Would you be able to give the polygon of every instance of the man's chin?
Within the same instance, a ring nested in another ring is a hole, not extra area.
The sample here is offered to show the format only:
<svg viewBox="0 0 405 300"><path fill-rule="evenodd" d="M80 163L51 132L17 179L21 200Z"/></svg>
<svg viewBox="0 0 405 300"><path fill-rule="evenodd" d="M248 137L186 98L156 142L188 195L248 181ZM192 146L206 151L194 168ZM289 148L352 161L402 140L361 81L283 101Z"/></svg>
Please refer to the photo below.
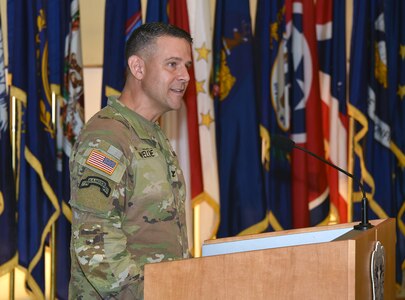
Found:
<svg viewBox="0 0 405 300"><path fill-rule="evenodd" d="M180 99L175 100L177 101L172 101L170 106L171 110L179 110L182 106L183 100L182 98Z"/></svg>

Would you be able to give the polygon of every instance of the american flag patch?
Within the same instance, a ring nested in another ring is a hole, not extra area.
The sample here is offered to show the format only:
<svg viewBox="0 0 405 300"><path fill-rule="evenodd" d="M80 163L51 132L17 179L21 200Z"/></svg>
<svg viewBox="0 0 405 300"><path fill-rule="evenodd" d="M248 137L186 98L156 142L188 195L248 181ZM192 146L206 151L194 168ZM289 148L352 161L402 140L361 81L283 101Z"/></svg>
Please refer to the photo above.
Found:
<svg viewBox="0 0 405 300"><path fill-rule="evenodd" d="M96 150L92 150L89 156L86 161L86 165L87 164L96 168L110 175L113 174L114 171L117 166L118 162L101 152Z"/></svg>

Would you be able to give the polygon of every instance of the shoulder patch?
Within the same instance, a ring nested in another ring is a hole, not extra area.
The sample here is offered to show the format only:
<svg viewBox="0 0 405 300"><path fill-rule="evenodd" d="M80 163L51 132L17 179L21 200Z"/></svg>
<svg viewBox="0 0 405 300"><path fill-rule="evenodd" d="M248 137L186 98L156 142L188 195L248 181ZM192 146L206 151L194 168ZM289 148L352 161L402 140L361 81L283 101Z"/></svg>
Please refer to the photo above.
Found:
<svg viewBox="0 0 405 300"><path fill-rule="evenodd" d="M95 149L93 149L88 157L86 161L86 164L91 166L99 170L108 174L108 175L112 175L117 167L118 163L115 159Z"/></svg>
<svg viewBox="0 0 405 300"><path fill-rule="evenodd" d="M107 197L110 195L111 189L108 183L105 179L99 177L93 176L89 176L84 179L80 181L79 188L87 188L91 186L91 185L98 186L101 192Z"/></svg>

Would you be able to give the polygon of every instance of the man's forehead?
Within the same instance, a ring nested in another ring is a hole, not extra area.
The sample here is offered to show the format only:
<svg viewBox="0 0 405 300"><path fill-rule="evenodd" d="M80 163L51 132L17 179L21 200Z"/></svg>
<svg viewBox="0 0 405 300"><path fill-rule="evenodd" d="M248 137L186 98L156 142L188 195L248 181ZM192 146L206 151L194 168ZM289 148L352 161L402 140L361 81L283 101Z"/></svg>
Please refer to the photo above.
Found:
<svg viewBox="0 0 405 300"><path fill-rule="evenodd" d="M156 42L154 51L156 55L162 54L166 56L170 56L182 58L185 56L189 57L191 60L191 44L186 40L182 38L167 36L163 36L158 38Z"/></svg>
<svg viewBox="0 0 405 300"><path fill-rule="evenodd" d="M155 43L160 43L158 44L170 42L171 43L184 43L189 45L190 47L191 45L185 38L168 35L162 35L164 36L160 36L155 39Z"/></svg>

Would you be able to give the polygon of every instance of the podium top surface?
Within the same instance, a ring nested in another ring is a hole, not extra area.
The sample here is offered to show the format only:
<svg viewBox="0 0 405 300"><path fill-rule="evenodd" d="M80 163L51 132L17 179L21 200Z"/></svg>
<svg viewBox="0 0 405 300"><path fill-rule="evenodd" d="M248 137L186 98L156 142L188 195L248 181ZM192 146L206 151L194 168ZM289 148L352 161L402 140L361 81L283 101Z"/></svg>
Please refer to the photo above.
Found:
<svg viewBox="0 0 405 300"><path fill-rule="evenodd" d="M248 251L270 249L293 246L306 245L310 244L330 242L335 240L350 239L361 233L361 231L352 230L354 226L358 223L354 222L352 223L341 224L326 226L313 227L257 234L253 235L232 237L206 241L202 247L202 256L209 256L243 252ZM371 223L376 226L385 220L372 220Z"/></svg>

